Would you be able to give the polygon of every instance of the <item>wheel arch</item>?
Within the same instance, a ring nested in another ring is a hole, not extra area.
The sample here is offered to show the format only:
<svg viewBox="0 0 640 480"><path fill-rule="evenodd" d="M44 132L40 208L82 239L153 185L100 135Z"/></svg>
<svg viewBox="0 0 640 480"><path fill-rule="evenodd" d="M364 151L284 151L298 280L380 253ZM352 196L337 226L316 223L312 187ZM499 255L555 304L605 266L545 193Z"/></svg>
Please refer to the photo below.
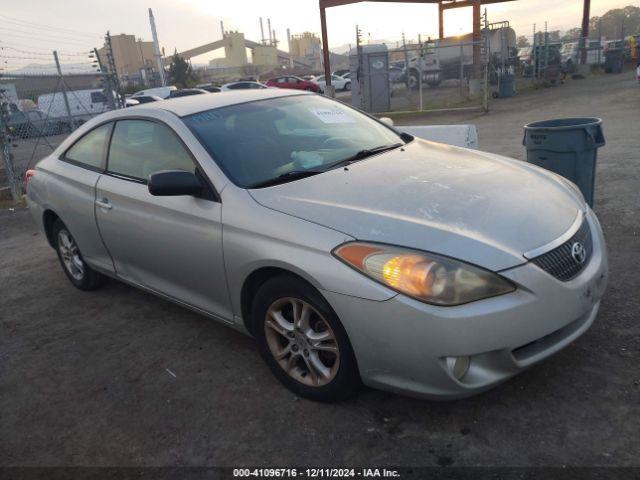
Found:
<svg viewBox="0 0 640 480"><path fill-rule="evenodd" d="M42 219L43 223L44 231L48 242L51 247L55 248L53 236L53 226L56 220L61 218L51 209L48 208L44 210Z"/></svg>
<svg viewBox="0 0 640 480"><path fill-rule="evenodd" d="M246 330L253 335L251 317L252 303L255 295L260 287L270 279L280 276L289 276L294 277L307 284L319 291L319 285L311 279L292 268L284 266L262 266L252 271L245 279L242 285L240 296L240 307L243 324Z"/></svg>

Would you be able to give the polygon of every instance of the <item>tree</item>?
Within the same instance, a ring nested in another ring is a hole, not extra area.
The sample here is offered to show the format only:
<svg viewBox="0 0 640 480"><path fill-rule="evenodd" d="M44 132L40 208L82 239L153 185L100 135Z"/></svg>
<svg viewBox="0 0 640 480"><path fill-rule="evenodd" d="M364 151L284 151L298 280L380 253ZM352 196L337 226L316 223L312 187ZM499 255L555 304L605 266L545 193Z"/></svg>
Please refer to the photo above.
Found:
<svg viewBox="0 0 640 480"><path fill-rule="evenodd" d="M581 38L582 34L582 29L579 27L574 27L576 28L572 28L565 32L565 34L561 37L561 41L566 42L579 40Z"/></svg>
<svg viewBox="0 0 640 480"><path fill-rule="evenodd" d="M640 7L630 5L623 8L613 9L608 11L601 17L592 17L590 20L590 38L598 38L599 35L610 39L618 39L631 34L636 34L640 32Z"/></svg>
<svg viewBox="0 0 640 480"><path fill-rule="evenodd" d="M525 36L519 36L517 39L517 47L518 49L531 46L530 45L530 42L529 42L527 37Z"/></svg>
<svg viewBox="0 0 640 480"><path fill-rule="evenodd" d="M559 29L554 31L547 31L547 43L559 42L561 37ZM538 31L535 35L536 44L545 44L545 31Z"/></svg>
<svg viewBox="0 0 640 480"><path fill-rule="evenodd" d="M169 68L169 75L173 83L177 84L180 88L185 88L191 85L194 77L191 65L176 53L172 58L172 62Z"/></svg>

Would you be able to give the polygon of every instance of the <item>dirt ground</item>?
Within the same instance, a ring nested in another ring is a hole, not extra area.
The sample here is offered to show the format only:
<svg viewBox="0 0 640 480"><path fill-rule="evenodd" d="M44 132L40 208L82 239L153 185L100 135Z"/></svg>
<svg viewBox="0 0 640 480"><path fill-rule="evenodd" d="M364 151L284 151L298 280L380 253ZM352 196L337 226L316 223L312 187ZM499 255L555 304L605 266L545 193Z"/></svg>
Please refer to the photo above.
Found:
<svg viewBox="0 0 640 480"><path fill-rule="evenodd" d="M640 466L640 274L640 87L631 72L616 76L600 76L493 102L490 114L457 114L404 118L395 123L474 123L478 126L481 149L523 159L523 123L557 117L602 116L608 144L600 151L595 209L604 227L610 258L610 284L595 324L586 334L562 352L490 392L465 400L439 403L417 400L368 389L347 403L327 405L298 399L281 386L261 361L252 340L228 328L158 298L113 281L100 291L86 294L73 288L63 275L55 255L24 209L0 208L0 464L29 466L96 465L147 466L329 465L504 466Z"/></svg>

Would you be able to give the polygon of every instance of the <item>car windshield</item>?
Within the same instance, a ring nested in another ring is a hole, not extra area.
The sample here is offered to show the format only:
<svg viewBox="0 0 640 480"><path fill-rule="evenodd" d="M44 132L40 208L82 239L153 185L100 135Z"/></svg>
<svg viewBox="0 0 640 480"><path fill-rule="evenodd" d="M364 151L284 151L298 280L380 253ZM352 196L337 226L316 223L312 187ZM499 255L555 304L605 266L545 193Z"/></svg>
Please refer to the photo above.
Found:
<svg viewBox="0 0 640 480"><path fill-rule="evenodd" d="M185 123L200 140L227 176L237 185L244 188L256 188L271 183L279 183L325 171L349 159L358 160L365 158L367 153L373 153L405 143L400 135L391 129L371 118L339 102L317 95L296 95L234 105L201 112L184 118Z"/></svg>

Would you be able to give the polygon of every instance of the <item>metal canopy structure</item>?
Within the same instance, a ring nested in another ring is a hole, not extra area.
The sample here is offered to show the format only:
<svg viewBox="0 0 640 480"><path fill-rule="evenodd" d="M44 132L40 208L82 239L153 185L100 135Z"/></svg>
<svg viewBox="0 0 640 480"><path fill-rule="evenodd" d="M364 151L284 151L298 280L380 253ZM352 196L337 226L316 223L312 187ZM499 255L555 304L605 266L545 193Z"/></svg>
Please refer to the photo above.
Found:
<svg viewBox="0 0 640 480"><path fill-rule="evenodd" d="M329 55L328 39L326 17L326 8L358 3L365 1L384 3L410 3L437 4L439 12L439 37L444 38L444 11L451 9L469 7L473 7L473 41L478 44L474 48L474 65L479 64L480 58L480 53L479 42L481 39L481 6L491 4L502 3L515 0L319 0L323 48L325 77L327 85L331 86L331 71Z"/></svg>

